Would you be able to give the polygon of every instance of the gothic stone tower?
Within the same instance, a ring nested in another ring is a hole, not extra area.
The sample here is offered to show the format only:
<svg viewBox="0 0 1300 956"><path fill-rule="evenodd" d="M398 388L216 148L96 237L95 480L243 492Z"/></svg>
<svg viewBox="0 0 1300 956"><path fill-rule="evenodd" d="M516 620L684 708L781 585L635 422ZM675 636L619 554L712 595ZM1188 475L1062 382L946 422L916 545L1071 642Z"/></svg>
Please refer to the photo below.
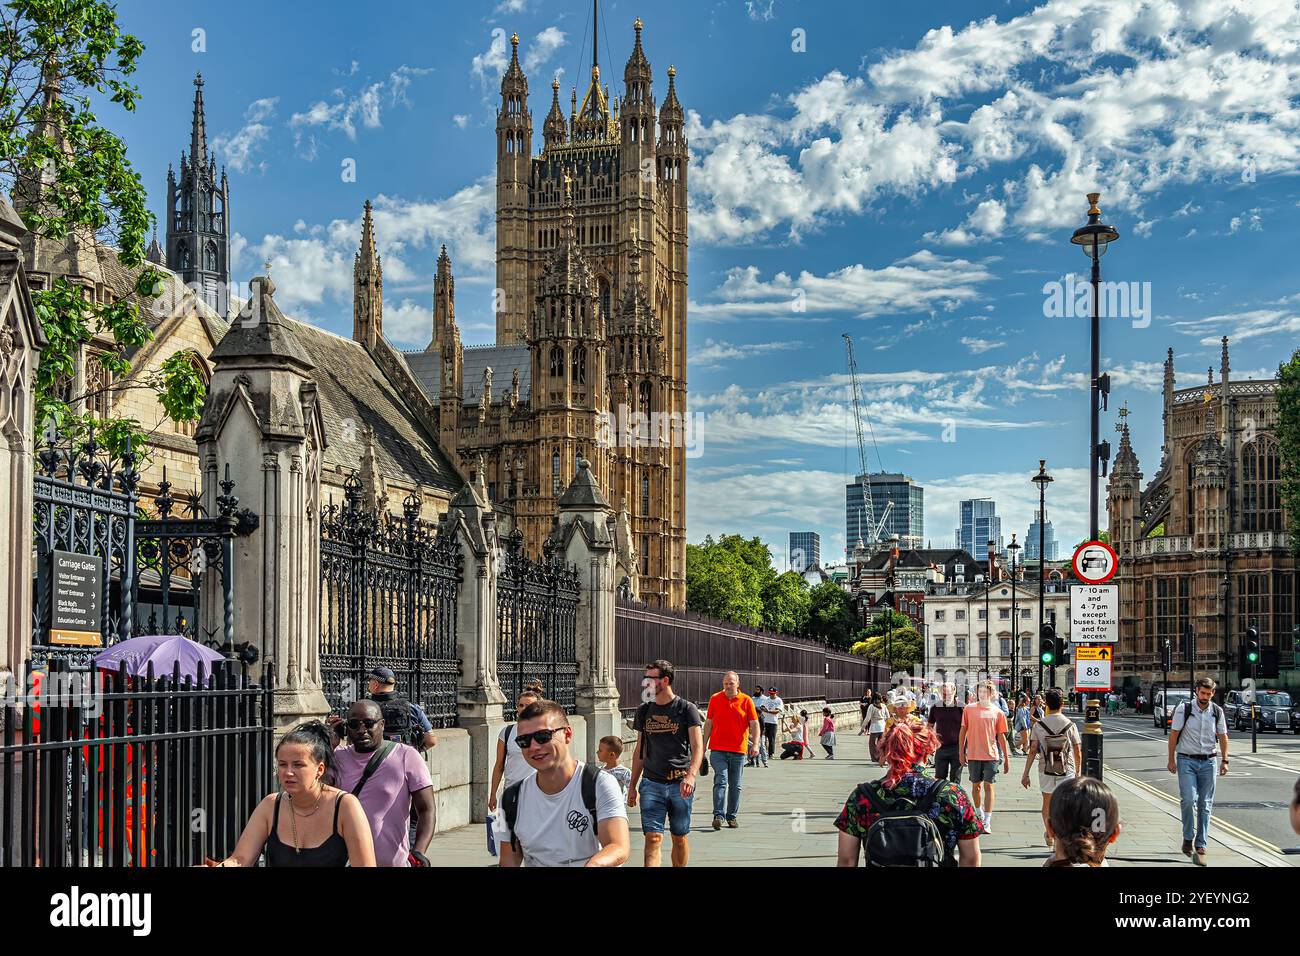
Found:
<svg viewBox="0 0 1300 956"><path fill-rule="evenodd" d="M552 103L544 124L542 153L532 156L532 115L527 105L528 83L518 59L518 37L512 37L512 58L502 80L497 126L497 346L528 344L531 318L548 264L565 240L567 181L572 180L574 240L593 273L596 299L604 327L612 333L630 297L641 315L621 324L629 331L622 344L643 349L632 393L627 373L632 357L621 362L610 352L609 412L621 425L631 413L645 412L684 422L686 410L687 208L687 145L684 135L684 112L675 90L675 69L668 69L668 90L657 121L651 67L642 46L642 21L636 19L634 47L625 67L622 105L601 82L600 50L593 39L590 82L579 107L575 87L567 124L560 103L558 82L552 83ZM612 505L627 504L639 566L640 597L679 608L685 604L685 451L680 438L653 449L608 448L603 464L588 450L597 482ZM561 449L560 475L574 475L581 437L591 450L594 437L563 434L565 418L540 416L540 443ZM570 385L571 362L553 379L549 360L537 367L545 377L531 381L533 395L575 394ZM551 475L551 462L547 460L538 477ZM649 346L653 345L656 367L651 371ZM612 398L628 399L622 411Z"/></svg>
<svg viewBox="0 0 1300 956"><path fill-rule="evenodd" d="M230 270L229 225L229 188L224 166L218 180L215 159L208 152L202 90L203 80L200 73L194 80L195 94L189 155L181 153L179 182L173 169L169 167L165 257L168 265L220 315L228 315L228 291Z"/></svg>

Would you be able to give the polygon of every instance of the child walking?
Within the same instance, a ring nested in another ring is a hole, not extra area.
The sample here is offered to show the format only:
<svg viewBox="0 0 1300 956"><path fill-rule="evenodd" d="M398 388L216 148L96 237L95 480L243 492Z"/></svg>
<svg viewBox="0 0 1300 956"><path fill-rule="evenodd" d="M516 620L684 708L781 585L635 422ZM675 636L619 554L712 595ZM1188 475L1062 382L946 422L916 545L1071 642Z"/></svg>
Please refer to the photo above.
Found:
<svg viewBox="0 0 1300 956"><path fill-rule="evenodd" d="M825 707L822 712L823 716L823 721L820 733L820 742L822 747L826 752L825 759L834 759L835 735L835 723L831 715L830 707Z"/></svg>

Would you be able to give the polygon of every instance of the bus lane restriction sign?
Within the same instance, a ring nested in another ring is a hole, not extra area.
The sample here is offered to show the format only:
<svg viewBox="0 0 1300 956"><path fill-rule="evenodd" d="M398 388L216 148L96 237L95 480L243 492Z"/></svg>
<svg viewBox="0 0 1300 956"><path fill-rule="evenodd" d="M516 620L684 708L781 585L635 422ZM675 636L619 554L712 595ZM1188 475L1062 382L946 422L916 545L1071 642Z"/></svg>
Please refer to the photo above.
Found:
<svg viewBox="0 0 1300 956"><path fill-rule="evenodd" d="M1070 637L1073 644L1083 645L1094 644L1118 644L1118 618L1119 614L1118 585L1073 584L1070 588Z"/></svg>

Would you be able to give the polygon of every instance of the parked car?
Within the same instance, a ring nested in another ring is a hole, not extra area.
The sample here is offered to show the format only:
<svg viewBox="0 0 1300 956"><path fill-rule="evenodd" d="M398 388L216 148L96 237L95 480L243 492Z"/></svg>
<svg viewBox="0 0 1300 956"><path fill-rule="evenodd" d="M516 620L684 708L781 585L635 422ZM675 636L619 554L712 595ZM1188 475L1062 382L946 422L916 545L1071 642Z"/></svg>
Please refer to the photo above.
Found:
<svg viewBox="0 0 1300 956"><path fill-rule="evenodd" d="M1160 728L1171 726L1173 713L1176 708L1184 702L1190 700L1190 691L1185 688L1172 688L1167 690L1163 689L1156 692L1153 707L1153 721L1155 727Z"/></svg>
<svg viewBox="0 0 1300 956"><path fill-rule="evenodd" d="M1235 689L1227 692L1224 699L1223 704L1225 719L1230 725L1236 726L1240 711L1244 708L1247 718L1250 710L1249 691L1242 689Z"/></svg>
<svg viewBox="0 0 1300 956"><path fill-rule="evenodd" d="M1262 689L1256 692L1255 720L1258 731L1271 731L1282 733L1290 730L1300 735L1300 715L1295 706L1289 693ZM1249 702L1243 702L1236 710L1234 725L1238 731L1250 730L1251 718L1251 707Z"/></svg>

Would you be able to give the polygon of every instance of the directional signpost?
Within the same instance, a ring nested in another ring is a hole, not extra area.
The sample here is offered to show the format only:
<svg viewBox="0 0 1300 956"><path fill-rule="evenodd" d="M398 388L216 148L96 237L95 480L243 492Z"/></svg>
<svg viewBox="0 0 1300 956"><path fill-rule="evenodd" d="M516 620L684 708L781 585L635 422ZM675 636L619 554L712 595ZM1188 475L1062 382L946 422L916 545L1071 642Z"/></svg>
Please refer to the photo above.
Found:
<svg viewBox="0 0 1300 956"><path fill-rule="evenodd" d="M100 557L54 550L51 554L52 569L50 643L54 645L99 646L103 644L101 628L102 575L103 563Z"/></svg>

